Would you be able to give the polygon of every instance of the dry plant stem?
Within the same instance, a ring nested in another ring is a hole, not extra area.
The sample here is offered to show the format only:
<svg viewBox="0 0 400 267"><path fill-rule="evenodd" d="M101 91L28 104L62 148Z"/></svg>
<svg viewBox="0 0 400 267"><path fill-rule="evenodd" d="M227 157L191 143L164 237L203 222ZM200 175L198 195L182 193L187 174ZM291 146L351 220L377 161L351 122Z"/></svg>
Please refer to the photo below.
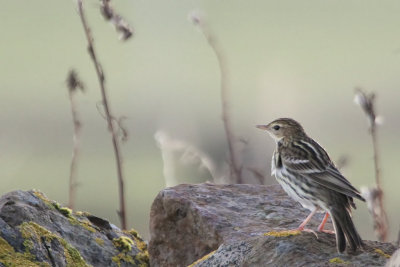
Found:
<svg viewBox="0 0 400 267"><path fill-rule="evenodd" d="M380 170L379 165L378 146L377 141L376 126L375 122L373 122L370 129L371 133L373 146L374 156L374 162L375 176L377 187L381 192L381 187Z"/></svg>
<svg viewBox="0 0 400 267"><path fill-rule="evenodd" d="M376 125L375 120L371 125L371 132L374 154L374 160L375 176L378 193L380 212L381 212L379 219L380 221L379 226L380 224L379 235L379 240L385 242L387 241L388 223L387 215L384 207L383 200L383 192L381 182L379 159L378 146L377 140Z"/></svg>
<svg viewBox="0 0 400 267"><path fill-rule="evenodd" d="M387 241L388 221L386 212L383 203L384 193L382 189L380 167L379 162L379 158L377 138L377 126L376 122L377 118L374 105L375 95L374 93L367 94L361 88L356 88L355 93L355 101L362 109L366 115L369 122L370 128L370 133L372 138L374 158L375 177L376 183L376 187L365 190L366 198L368 206L374 220L374 229L380 241Z"/></svg>
<svg viewBox="0 0 400 267"><path fill-rule="evenodd" d="M112 140L116 161L118 178L119 188L119 196L120 208L118 212L119 217L121 222L121 229L127 229L126 210L125 199L124 186L124 182L122 168L122 158L118 138L115 129L110 109L106 92L105 83L105 77L101 65L98 60L96 54L94 47L94 43L90 28L88 26L83 8L83 0L78 0L78 9L81 20L88 43L88 50L91 58L95 67L99 82L101 91L104 108L109 130L112 136Z"/></svg>
<svg viewBox="0 0 400 267"><path fill-rule="evenodd" d="M73 124L73 148L71 161L70 166L69 190L69 196L68 207L73 210L75 208L76 190L77 185L76 181L77 171L77 166L79 150L80 146L81 128L81 123L79 120L77 112L77 107L74 96L74 91L69 90L69 96L71 105L71 109Z"/></svg>
<svg viewBox="0 0 400 267"><path fill-rule="evenodd" d="M202 32L206 38L208 43L212 49L214 53L217 58L220 71L220 82L221 94L222 114L222 118L225 132L227 139L230 158L231 171L235 179L234 179L236 183L243 183L242 177L241 173L242 173L241 167L238 158L237 153L237 149L235 143L235 137L233 133L230 116L229 109L230 109L228 99L229 88L228 83L228 73L225 59L222 52L215 39L205 27L205 26L199 23Z"/></svg>

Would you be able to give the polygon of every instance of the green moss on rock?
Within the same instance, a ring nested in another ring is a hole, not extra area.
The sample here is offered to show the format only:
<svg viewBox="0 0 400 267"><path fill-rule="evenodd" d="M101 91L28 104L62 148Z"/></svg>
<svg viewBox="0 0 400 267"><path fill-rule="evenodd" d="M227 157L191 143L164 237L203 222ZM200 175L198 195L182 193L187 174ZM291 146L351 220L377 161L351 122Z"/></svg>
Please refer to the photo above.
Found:
<svg viewBox="0 0 400 267"><path fill-rule="evenodd" d="M113 241L114 246L120 250L127 252L132 250L132 245L134 244L133 240L128 237L124 236L120 236L119 238L114 238Z"/></svg>
<svg viewBox="0 0 400 267"><path fill-rule="evenodd" d="M49 207L58 211L66 217L67 217L70 223L74 225L79 225L91 232L96 232L96 229L92 226L90 222L86 221L81 221L76 218L73 216L73 212L70 208L61 206L60 204L47 198L44 194L39 191L33 191L33 194L40 199ZM77 212L76 215L79 216L85 216L89 214L90 213L84 212Z"/></svg>
<svg viewBox="0 0 400 267"><path fill-rule="evenodd" d="M82 211L76 211L74 214L77 216L81 216L86 217L92 215L88 212Z"/></svg>
<svg viewBox="0 0 400 267"><path fill-rule="evenodd" d="M140 252L135 256L135 260L137 260L140 264L140 266L149 266L149 255L148 251L143 251L145 252Z"/></svg>
<svg viewBox="0 0 400 267"><path fill-rule="evenodd" d="M286 230L282 231L273 231L265 233L264 232L264 236L268 236L281 237L285 237L297 235L301 234L301 231L297 230Z"/></svg>
<svg viewBox="0 0 400 267"><path fill-rule="evenodd" d="M143 267L149 266L149 256L147 248L147 244L141 238L135 230L131 230L129 231L125 231L125 233L133 237L133 240L126 236L121 236L118 238L113 239L113 243L115 247L121 251L118 255L112 257L112 260L117 263L119 267L122 261L128 263L137 265ZM139 251L134 258L126 253L131 252L133 244L134 246L135 244Z"/></svg>
<svg viewBox="0 0 400 267"><path fill-rule="evenodd" d="M95 242L101 246L104 246L105 241L103 239L99 238L95 238Z"/></svg>
<svg viewBox="0 0 400 267"><path fill-rule="evenodd" d="M135 259L142 264L144 265L142 266L149 266L149 255L147 245L146 243L138 233L136 230L132 229L128 231L125 231L125 233L130 235L131 236L132 236L137 248L139 249L139 253L136 255Z"/></svg>
<svg viewBox="0 0 400 267"><path fill-rule="evenodd" d="M96 230L93 226L92 228L92 224L90 222L86 221L79 221L81 226L87 230L93 233L97 232L96 231Z"/></svg>
<svg viewBox="0 0 400 267"><path fill-rule="evenodd" d="M388 259L392 257L391 256L383 251L384 250L378 249L373 250L380 255Z"/></svg>
<svg viewBox="0 0 400 267"><path fill-rule="evenodd" d="M58 211L66 217L72 225L79 225L91 232L95 234L96 230L89 221L82 221L73 216L73 212L70 208L61 206L60 204L54 201L52 201L45 197L42 193L38 191L34 191L35 196L36 196L42 200L47 206ZM76 215L85 217L86 216L90 214L86 212L85 212L77 212Z"/></svg>
<svg viewBox="0 0 400 267"><path fill-rule="evenodd" d="M345 261L343 259L336 257L331 259L330 258L329 263L342 264L348 264L351 262Z"/></svg>
<svg viewBox="0 0 400 267"><path fill-rule="evenodd" d="M39 262L35 261L33 255L32 255L28 252L23 253L15 252L14 248L4 239L0 236L0 263L7 267L16 267L20 266L33 267L50 267L51 265L45 262Z"/></svg>
<svg viewBox="0 0 400 267"><path fill-rule="evenodd" d="M66 240L59 236L50 232L50 231L34 222L23 222L19 227L23 238L32 242L28 244L34 244L34 243L41 244L43 238L48 242L56 238L64 248L64 253L67 264L68 267L85 267L89 266L84 260L81 256L78 250L68 243ZM28 243L28 241L24 241L24 244Z"/></svg>
<svg viewBox="0 0 400 267"><path fill-rule="evenodd" d="M60 207L59 210L63 215L69 218L70 217L72 217L72 210L70 208L64 207Z"/></svg>
<svg viewBox="0 0 400 267"><path fill-rule="evenodd" d="M137 231L133 229L132 229L128 231L124 231L128 234L132 236L137 247L141 252L143 252L147 251L147 245L140 235L139 235Z"/></svg>
<svg viewBox="0 0 400 267"><path fill-rule="evenodd" d="M130 264L134 265L135 263L134 259L129 255L128 255L124 252L122 252L117 255L113 257L112 256L112 261L113 261L119 266L121 266L121 261L123 261Z"/></svg>
<svg viewBox="0 0 400 267"><path fill-rule="evenodd" d="M42 192L35 190L33 190L33 194L44 202L49 208L53 209L55 208L53 204L53 201L52 201L45 196Z"/></svg>

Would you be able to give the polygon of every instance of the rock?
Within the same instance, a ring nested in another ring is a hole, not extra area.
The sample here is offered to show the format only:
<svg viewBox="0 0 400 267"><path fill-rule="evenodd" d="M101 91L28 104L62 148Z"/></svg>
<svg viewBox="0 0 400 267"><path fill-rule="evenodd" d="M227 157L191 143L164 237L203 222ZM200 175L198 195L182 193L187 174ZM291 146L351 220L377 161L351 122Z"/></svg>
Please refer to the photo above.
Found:
<svg viewBox="0 0 400 267"><path fill-rule="evenodd" d="M76 267L87 266L149 266L149 261L146 243L141 238L134 230L128 231L123 231L105 220L83 212L73 212L69 209L61 206L57 203L48 199L41 193L37 191L14 191L4 195L0 199L0 266L72 266Z"/></svg>
<svg viewBox="0 0 400 267"><path fill-rule="evenodd" d="M388 262L387 261L386 267L400 267L400 249L399 249L395 251Z"/></svg>
<svg viewBox="0 0 400 267"><path fill-rule="evenodd" d="M392 244L369 241L365 241L366 246L364 250L353 253L348 252L341 254L337 254L334 234L316 233L318 237L313 233L303 232L279 232L283 230L295 229L310 212L289 198L279 185L270 186L250 185L222 185L208 184L190 185L184 184L165 189L158 194L152 205L150 217L150 229L151 239L149 245L150 262L151 266L186 266L192 264L197 267L202 266L326 266L338 264L349 266L383 266L389 256L396 249ZM323 214L317 214L307 227L315 230L322 219ZM325 229L333 229L332 224L328 223Z"/></svg>

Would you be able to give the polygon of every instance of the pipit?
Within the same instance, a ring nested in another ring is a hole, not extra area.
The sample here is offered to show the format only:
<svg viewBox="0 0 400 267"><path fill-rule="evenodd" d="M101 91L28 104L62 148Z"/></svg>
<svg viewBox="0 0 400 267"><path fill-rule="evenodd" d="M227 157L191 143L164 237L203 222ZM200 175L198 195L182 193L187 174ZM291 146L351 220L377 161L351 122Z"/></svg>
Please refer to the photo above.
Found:
<svg viewBox="0 0 400 267"><path fill-rule="evenodd" d="M356 229L351 217L351 208L356 208L353 198L365 201L357 189L353 187L349 181L342 175L331 160L326 151L315 141L306 134L303 128L299 123L292 119L286 118L280 118L266 125L258 125L257 128L267 131L276 143L276 148L273 154L271 168L271 172L289 196L311 211L310 215L301 223L297 230L305 230L306 225L317 211L326 211L325 216L322 222L318 228L319 231L327 231L323 229L329 215L331 216L336 237L337 250L342 253L346 247L346 239L353 251L363 246L363 242Z"/></svg>

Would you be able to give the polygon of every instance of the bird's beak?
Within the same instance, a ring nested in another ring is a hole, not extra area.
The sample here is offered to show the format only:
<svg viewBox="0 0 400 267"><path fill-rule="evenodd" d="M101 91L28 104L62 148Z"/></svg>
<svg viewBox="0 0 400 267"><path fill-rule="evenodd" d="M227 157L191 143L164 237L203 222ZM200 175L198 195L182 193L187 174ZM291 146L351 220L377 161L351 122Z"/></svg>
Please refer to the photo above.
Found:
<svg viewBox="0 0 400 267"><path fill-rule="evenodd" d="M268 125L257 125L256 128L263 130L268 130Z"/></svg>

